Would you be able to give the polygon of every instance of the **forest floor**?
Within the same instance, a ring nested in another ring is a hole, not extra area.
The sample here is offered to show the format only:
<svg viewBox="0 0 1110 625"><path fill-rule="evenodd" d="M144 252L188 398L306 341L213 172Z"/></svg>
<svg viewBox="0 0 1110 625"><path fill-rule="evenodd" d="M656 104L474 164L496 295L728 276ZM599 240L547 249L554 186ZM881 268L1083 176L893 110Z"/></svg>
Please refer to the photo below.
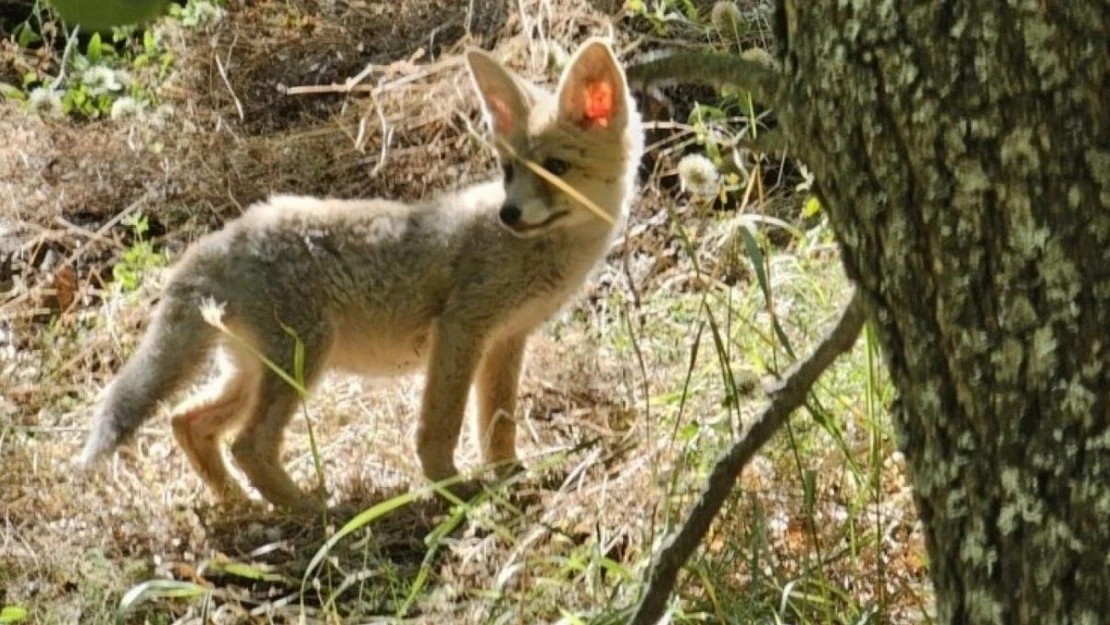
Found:
<svg viewBox="0 0 1110 625"><path fill-rule="evenodd" d="M528 471L471 506L449 507L427 492L411 446L421 377L376 382L333 376L321 383L289 430L285 461L300 484L324 480L336 512L309 521L257 507L235 511L214 504L174 443L166 419L157 418L100 470L80 474L71 467L99 393L135 346L170 264L193 241L272 193L412 199L497 175L493 154L472 134L484 128L460 58L467 44L490 49L523 75L551 85L566 54L589 35L610 35L625 62L658 47L704 45L724 50L771 45L765 4L743 1L731 36L714 28L706 2L459 1L192 0L145 29L71 39L36 2L32 16L0 6L0 480L0 623L315 623L567 623L616 621L637 599L652 555L696 495L715 459L766 401L765 387L818 340L850 293L828 224L806 192L805 169L783 157L754 157L735 142L774 123L741 95L670 86L642 101L649 145L627 228L579 298L531 340L521 393L519 438ZM874 341L865 333L854 349L823 376L805 408L744 472L711 533L680 579L670 622L917 623L932 619L921 531L888 415L892 392ZM679 181L678 162L688 154L709 155L722 176L701 195ZM469 431L458 449L461 466L478 464Z"/></svg>

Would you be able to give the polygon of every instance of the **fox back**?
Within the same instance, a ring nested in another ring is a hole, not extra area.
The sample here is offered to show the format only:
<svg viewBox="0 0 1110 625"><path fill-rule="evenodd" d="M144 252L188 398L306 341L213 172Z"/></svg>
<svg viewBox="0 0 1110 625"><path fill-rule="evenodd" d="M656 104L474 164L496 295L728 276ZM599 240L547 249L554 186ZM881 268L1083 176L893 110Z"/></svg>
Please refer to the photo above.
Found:
<svg viewBox="0 0 1110 625"><path fill-rule="evenodd" d="M290 372L299 342L305 383L310 384L333 368L373 375L390 375L425 368L426 381L417 436L417 451L426 477L437 480L456 475L454 455L469 389L476 385L479 400L478 431L484 460L503 470L516 466L514 403L527 335L577 293L590 271L605 254L625 216L642 147L640 122L621 71L607 45L591 39L574 55L553 94L522 80L481 50L467 53L472 82L483 103L503 172L502 178L413 205L381 200L359 201L280 196L253 207L222 230L202 238L177 262L153 321L137 351L106 392L80 460L86 466L113 449L156 411L156 405L189 381L211 347L220 346L227 357L222 375L174 410L173 433L196 471L218 495L239 495L219 452L218 442L224 431L237 430L231 449L237 464L267 501L290 508L314 508L321 502L302 493L280 464L280 440L298 398L296 390L257 356Z"/></svg>

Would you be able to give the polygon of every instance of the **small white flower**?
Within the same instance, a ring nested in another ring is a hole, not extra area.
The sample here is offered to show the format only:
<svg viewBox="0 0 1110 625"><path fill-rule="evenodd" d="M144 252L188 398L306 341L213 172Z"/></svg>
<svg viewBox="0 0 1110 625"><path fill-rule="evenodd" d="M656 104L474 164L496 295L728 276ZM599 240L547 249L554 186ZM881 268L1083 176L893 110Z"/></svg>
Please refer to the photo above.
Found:
<svg viewBox="0 0 1110 625"><path fill-rule="evenodd" d="M189 27L193 27L211 23L217 23L224 17L224 9L204 0L196 0L183 10L182 15L182 25Z"/></svg>
<svg viewBox="0 0 1110 625"><path fill-rule="evenodd" d="M201 301L200 308L201 315L205 322L214 327L223 330L224 326L222 319L226 308L226 302L218 302L210 297L206 297Z"/></svg>
<svg viewBox="0 0 1110 625"><path fill-rule="evenodd" d="M795 191L802 192L809 191L812 187L814 180L814 176L810 170L803 164L799 164L799 172L802 177L802 182L795 186Z"/></svg>
<svg viewBox="0 0 1110 625"><path fill-rule="evenodd" d="M62 110L62 91L49 88L50 87L37 87L30 92L28 99L28 105L29 109L40 114L60 115Z"/></svg>
<svg viewBox="0 0 1110 625"><path fill-rule="evenodd" d="M125 96L118 99L112 104L110 115L111 119L115 120L132 119L140 117L146 108L146 104L143 102L130 97Z"/></svg>
<svg viewBox="0 0 1110 625"><path fill-rule="evenodd" d="M767 522L767 527L773 535L778 536L784 535L789 527L789 520L785 512L781 510L777 510L768 517Z"/></svg>
<svg viewBox="0 0 1110 625"><path fill-rule="evenodd" d="M712 161L706 157L699 154L691 154L682 158L678 165L678 172L683 189L698 195L713 196L717 194L719 177L716 167Z"/></svg>
<svg viewBox="0 0 1110 625"><path fill-rule="evenodd" d="M148 120L151 126L155 128L164 128L169 120L175 115L175 109L171 104L165 103L160 105L148 116Z"/></svg>
<svg viewBox="0 0 1110 625"><path fill-rule="evenodd" d="M97 95L108 92L120 91L129 77L124 73L102 65L93 65L84 71L81 77L81 82L87 87L88 91L91 95Z"/></svg>

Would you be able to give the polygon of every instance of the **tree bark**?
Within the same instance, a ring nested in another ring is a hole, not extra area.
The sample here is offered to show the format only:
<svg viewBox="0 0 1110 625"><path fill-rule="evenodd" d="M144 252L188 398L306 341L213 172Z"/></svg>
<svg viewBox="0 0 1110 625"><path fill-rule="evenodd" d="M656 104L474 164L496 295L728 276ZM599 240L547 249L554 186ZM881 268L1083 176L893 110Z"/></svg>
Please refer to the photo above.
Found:
<svg viewBox="0 0 1110 625"><path fill-rule="evenodd" d="M784 80L777 95L783 128L800 158L814 171L849 274L858 283L900 397L894 418L925 530L940 623L1093 625L1110 621L1110 322L1110 5L1100 0L919 1L869 0L784 0L777 13L777 54Z"/></svg>

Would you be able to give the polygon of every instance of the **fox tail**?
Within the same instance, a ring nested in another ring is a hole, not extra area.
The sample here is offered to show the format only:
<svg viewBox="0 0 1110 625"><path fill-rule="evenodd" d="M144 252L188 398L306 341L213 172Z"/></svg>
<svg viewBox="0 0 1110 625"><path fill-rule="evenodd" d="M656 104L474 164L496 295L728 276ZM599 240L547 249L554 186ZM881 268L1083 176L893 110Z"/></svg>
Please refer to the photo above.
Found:
<svg viewBox="0 0 1110 625"><path fill-rule="evenodd" d="M158 402L168 397L190 377L201 363L218 330L206 323L201 313L199 299L188 294L175 293L172 285L167 288L153 321L136 351L109 387L96 411L93 427L77 460L78 466L88 468L107 455L128 438L146 421L155 414Z"/></svg>

